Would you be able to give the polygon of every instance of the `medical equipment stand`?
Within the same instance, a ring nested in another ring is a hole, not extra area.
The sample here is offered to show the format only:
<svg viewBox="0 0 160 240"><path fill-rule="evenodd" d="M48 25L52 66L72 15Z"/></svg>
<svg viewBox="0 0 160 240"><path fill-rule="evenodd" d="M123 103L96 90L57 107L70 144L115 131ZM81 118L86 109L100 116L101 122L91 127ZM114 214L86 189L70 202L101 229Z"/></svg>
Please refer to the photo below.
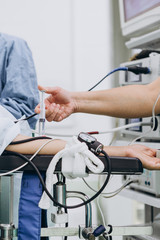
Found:
<svg viewBox="0 0 160 240"><path fill-rule="evenodd" d="M65 228L67 227L63 227L43 228L41 230L41 237L62 236L79 236L80 239L86 239L93 240L97 237L102 234L105 236L104 232L99 232L99 235L94 236L94 232L99 228L99 226L93 227L92 224L92 214L91 205L90 203L85 206L85 216L86 214L85 222L85 226L71 227ZM104 226L105 230L106 236L118 236L139 235L149 235L149 236L153 233L153 229L152 226L129 226L117 227L113 227L111 232L109 235L106 233L110 232L110 227L108 226ZM84 193L76 192L67 192L65 186L61 180L61 174L58 174L58 182L54 185L54 189L56 189L56 193L55 194L56 200L59 200L59 202L65 204L66 202L66 198L71 197L76 197L81 198L84 202L87 198L88 197L83 194ZM13 224L1 224L0 227L1 232L0 239L3 240L12 240L14 236L15 238L17 235L17 229L14 228ZM60 223L60 221L64 223L68 221L65 214L60 211L58 211L58 217L56 217L52 215L52 219L60 220L59 222L53 221L56 223Z"/></svg>

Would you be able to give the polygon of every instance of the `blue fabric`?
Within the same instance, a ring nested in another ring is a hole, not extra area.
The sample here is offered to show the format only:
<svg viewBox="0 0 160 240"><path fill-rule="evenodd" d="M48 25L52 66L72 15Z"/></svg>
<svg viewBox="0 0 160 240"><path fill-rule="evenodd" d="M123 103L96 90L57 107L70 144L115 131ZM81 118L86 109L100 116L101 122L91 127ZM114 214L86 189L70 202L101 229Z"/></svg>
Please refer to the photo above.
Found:
<svg viewBox="0 0 160 240"><path fill-rule="evenodd" d="M42 187L39 179L37 175L33 173L26 173L24 172L23 174L21 186L20 200L19 207L19 215L18 236L18 240L40 240L40 234L41 226L42 218L41 220L42 215L42 211L41 210L38 206L38 204L42 194ZM45 225L47 224L45 218L45 223L44 227L46 227ZM42 175L44 179L45 174L43 173ZM45 211L44 216L46 219L46 213Z"/></svg>
<svg viewBox="0 0 160 240"><path fill-rule="evenodd" d="M6 108L10 112L18 119L24 114L27 116L33 114L35 106L39 103L39 96L37 82L36 74L31 52L26 42L19 38L0 33L0 104ZM37 116L28 120L30 127L34 129L36 124Z"/></svg>
<svg viewBox="0 0 160 240"><path fill-rule="evenodd" d="M28 116L33 114L35 106L39 103L39 95L36 74L31 52L26 42L19 38L12 36L6 34L0 33L0 105L7 109L12 115L18 119L24 115ZM19 211L19 240L40 240L41 218L41 210L38 206L39 201L42 193L42 188L39 181L37 175L24 173L22 179L22 184L20 200ZM35 129L36 122L38 117L37 116L28 120L31 128Z"/></svg>

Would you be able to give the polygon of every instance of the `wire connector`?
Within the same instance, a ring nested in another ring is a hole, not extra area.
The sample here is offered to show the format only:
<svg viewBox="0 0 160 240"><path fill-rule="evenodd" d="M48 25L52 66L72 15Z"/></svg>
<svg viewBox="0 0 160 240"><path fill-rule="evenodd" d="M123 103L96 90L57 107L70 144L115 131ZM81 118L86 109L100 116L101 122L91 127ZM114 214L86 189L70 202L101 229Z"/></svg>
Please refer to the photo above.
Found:
<svg viewBox="0 0 160 240"><path fill-rule="evenodd" d="M137 75L140 74L150 74L151 72L151 70L147 67L132 66L130 66L129 68L128 66L128 71L132 72Z"/></svg>

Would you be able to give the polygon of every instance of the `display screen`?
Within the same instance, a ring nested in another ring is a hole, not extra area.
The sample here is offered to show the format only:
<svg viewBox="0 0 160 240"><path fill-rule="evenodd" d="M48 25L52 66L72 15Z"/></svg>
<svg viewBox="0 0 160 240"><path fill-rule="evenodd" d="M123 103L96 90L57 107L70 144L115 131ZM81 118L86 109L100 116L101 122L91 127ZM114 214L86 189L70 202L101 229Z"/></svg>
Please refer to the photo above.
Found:
<svg viewBox="0 0 160 240"><path fill-rule="evenodd" d="M137 122L141 122L143 120L140 118L136 118L132 119L126 119L126 124L137 123ZM127 129L127 130L134 131L142 132L142 126L136 126L128 128Z"/></svg>
<svg viewBox="0 0 160 240"><path fill-rule="evenodd" d="M160 6L160 0L123 0L124 2L124 6L125 22L126 22L131 19L143 13L148 11L149 10L158 6Z"/></svg>

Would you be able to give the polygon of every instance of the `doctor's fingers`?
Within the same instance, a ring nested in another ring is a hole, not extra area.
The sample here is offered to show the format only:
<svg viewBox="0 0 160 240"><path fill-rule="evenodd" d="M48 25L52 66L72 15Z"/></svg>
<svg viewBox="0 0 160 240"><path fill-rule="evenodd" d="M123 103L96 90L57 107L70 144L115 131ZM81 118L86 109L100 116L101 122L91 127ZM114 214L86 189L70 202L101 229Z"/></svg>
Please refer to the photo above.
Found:
<svg viewBox="0 0 160 240"><path fill-rule="evenodd" d="M59 87L44 87L40 85L38 85L38 88L41 92L42 90L46 92L44 93L55 95L61 90L63 90Z"/></svg>
<svg viewBox="0 0 160 240"><path fill-rule="evenodd" d="M40 112L40 104L38 104L35 108L34 112L35 110L35 113L39 114Z"/></svg>
<svg viewBox="0 0 160 240"><path fill-rule="evenodd" d="M40 108L40 104L38 104L35 108L35 110L34 108L35 113L40 114L41 110ZM47 106L45 104L45 109L47 109Z"/></svg>
<svg viewBox="0 0 160 240"><path fill-rule="evenodd" d="M40 102L35 108L34 112L35 111L38 115L41 111L40 106ZM48 109L51 104L48 100L49 99L45 99L45 109Z"/></svg>
<svg viewBox="0 0 160 240"><path fill-rule="evenodd" d="M62 120L63 119L62 116L63 111L63 107L62 107L58 104L52 103L54 104L49 104L51 105L47 108L46 113L46 117L47 121L51 122L52 121L57 121L57 122Z"/></svg>

